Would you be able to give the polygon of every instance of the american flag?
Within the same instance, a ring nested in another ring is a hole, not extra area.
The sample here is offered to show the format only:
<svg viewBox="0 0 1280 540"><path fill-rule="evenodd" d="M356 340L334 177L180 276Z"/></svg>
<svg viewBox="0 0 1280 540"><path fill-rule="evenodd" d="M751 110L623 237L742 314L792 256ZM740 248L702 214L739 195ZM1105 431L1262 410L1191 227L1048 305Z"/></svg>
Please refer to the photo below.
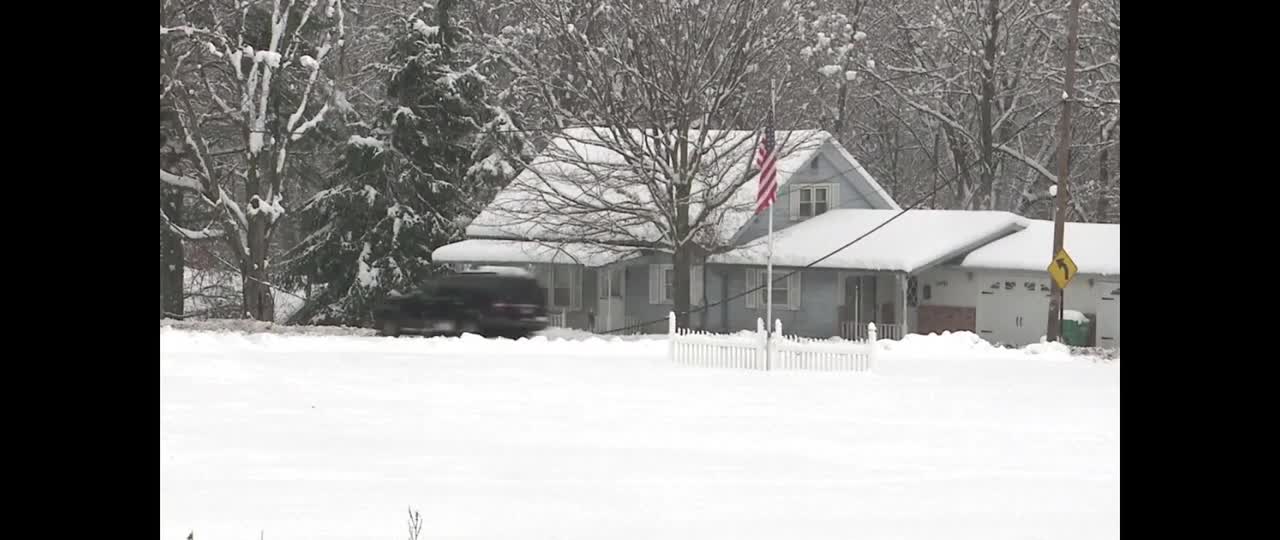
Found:
<svg viewBox="0 0 1280 540"><path fill-rule="evenodd" d="M760 170L759 177L758 192L756 202L756 214L759 214L770 207L777 200L777 174L776 163L777 159L776 146L776 138L773 123L772 113L769 119L756 156L756 163Z"/></svg>

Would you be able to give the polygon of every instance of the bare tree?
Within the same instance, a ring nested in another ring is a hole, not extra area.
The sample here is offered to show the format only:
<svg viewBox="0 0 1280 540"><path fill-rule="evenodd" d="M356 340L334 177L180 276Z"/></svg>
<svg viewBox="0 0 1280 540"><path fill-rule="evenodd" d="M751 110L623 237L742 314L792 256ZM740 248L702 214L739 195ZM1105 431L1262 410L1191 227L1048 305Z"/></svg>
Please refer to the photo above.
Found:
<svg viewBox="0 0 1280 540"><path fill-rule="evenodd" d="M559 128L565 128L544 153L544 162L536 162L493 204L493 223L483 213L473 225L519 222L521 235L531 238L596 242L669 253L673 256L675 311L685 325L690 302L690 270L695 259L727 243L733 228L725 216L751 206L755 191L741 189L753 174L751 160L757 140L752 130L762 126L769 108L769 77L785 77L785 64L798 21L789 2L762 0L719 0L687 1L515 0L513 8L526 15L522 31L536 46L538 54L526 54L527 49L505 51L517 88Z"/></svg>
<svg viewBox="0 0 1280 540"><path fill-rule="evenodd" d="M268 273L270 243L279 220L284 215L283 194L290 148L314 129L331 109L347 107L327 70L344 43L344 13L342 0L209 0L180 4L179 0L162 3L162 9L174 3L160 29L162 40L169 40L168 73L162 75L161 98L173 101L179 132L193 156L178 167L160 169L160 181L198 194L203 203L215 209L216 220L200 230L184 228L161 214L172 230L188 240L220 239L226 243L243 278L244 313L261 320L273 319L274 304Z"/></svg>

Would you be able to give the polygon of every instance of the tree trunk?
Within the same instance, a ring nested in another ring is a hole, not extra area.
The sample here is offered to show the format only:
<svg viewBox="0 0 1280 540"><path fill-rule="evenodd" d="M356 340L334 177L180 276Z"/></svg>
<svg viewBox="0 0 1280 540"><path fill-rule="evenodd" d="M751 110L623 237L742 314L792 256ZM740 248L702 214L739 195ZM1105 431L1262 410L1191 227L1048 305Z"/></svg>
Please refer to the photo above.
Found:
<svg viewBox="0 0 1280 540"><path fill-rule="evenodd" d="M833 136L837 141L844 140L844 135L846 119L846 104L850 81L843 81L840 84L836 115L833 125Z"/></svg>
<svg viewBox="0 0 1280 540"><path fill-rule="evenodd" d="M690 229L689 206L690 185L688 179L680 179L675 183L674 190L676 209L676 221L674 229L676 243L673 255L673 261L674 285L673 289L674 301L674 309L677 315L677 324L682 328L688 328L690 320L689 314L690 302L690 286L692 254L692 243L682 241Z"/></svg>
<svg viewBox="0 0 1280 540"><path fill-rule="evenodd" d="M987 11L987 30L983 56L980 112L981 164L978 208L994 210L994 174L993 111L995 104L995 70L997 39L999 28L999 0L988 0Z"/></svg>
<svg viewBox="0 0 1280 540"><path fill-rule="evenodd" d="M1111 173L1110 164L1112 142L1117 140L1117 136L1119 125L1119 113L1117 113L1114 123L1108 126L1108 129L1104 129L1103 138L1104 146L1099 156L1099 193L1096 208L1095 220L1099 222L1109 222L1108 215L1110 203L1110 193Z"/></svg>
<svg viewBox="0 0 1280 540"><path fill-rule="evenodd" d="M266 266L269 242L268 232L268 219L266 213L257 213L249 217L249 229L248 234L249 254L242 272L244 276L243 285L244 306L247 317L262 321L274 321L274 303Z"/></svg>
<svg viewBox="0 0 1280 540"><path fill-rule="evenodd" d="M241 260L243 307L246 317L262 321L274 321L274 304L267 269L270 241L273 229L268 207L278 187L275 165L277 153L282 150L269 142L257 154L249 156L246 180L246 194L248 198L245 256Z"/></svg>
<svg viewBox="0 0 1280 540"><path fill-rule="evenodd" d="M161 318L172 318L181 319L184 315L184 293L185 251L181 237L175 233L161 219L160 230L161 253L160 258L160 288L161 300L160 304ZM176 223L181 223L183 195L178 190L161 187L161 209Z"/></svg>
<svg viewBox="0 0 1280 540"><path fill-rule="evenodd" d="M184 317L184 293L185 251L182 238L170 230L167 224L161 218L160 229L160 317L180 319ZM176 190L161 189L161 208L175 223L182 218L182 194Z"/></svg>
<svg viewBox="0 0 1280 540"><path fill-rule="evenodd" d="M957 179L956 194L956 206L962 209L970 210L970 197L972 186L972 180L962 144L959 140L951 127L944 125L942 130L951 155Z"/></svg>

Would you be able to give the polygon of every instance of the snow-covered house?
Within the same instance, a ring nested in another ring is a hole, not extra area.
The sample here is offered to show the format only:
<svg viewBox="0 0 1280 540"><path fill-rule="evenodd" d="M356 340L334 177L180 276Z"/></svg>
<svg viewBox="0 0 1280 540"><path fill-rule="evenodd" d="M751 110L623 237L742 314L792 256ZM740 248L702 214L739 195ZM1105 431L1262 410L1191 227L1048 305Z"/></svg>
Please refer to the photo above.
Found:
<svg viewBox="0 0 1280 540"><path fill-rule="evenodd" d="M774 315L791 334L860 337L869 321L878 324L881 337L896 338L908 333L973 330L992 341L1016 344L1035 342L1042 335L1048 306L1012 293L985 294L979 283L1023 280L1047 284L1049 240L1043 239L1042 224L1007 212L916 210L901 214L899 205L834 138L822 131L779 132L779 139L793 142L779 163L779 199L773 207L775 277L817 261L859 236L865 239L774 285ZM577 133L555 141L493 201L467 229L468 239L435 250L435 261L466 265L512 265L530 268L545 285L549 304L566 326L600 331L660 320L643 331L665 332L665 316L674 308L671 255L651 246L661 227L635 218L653 200L646 189L632 189L627 180L600 174L589 178L600 183L558 181L590 169L590 163L617 159L598 148L579 148L588 134ZM691 316L691 325L713 331L750 330L765 313L764 290L743 296L744 291L764 284L767 241L765 215L754 216L755 177L731 194L731 201L709 218L703 243L723 246L694 266L690 292L695 305L711 305ZM1067 245L1080 267L1080 275L1067 292L1067 307L1101 321L1118 320L1118 225L1070 224ZM724 152L721 174L754 174L742 164L753 151L752 132L733 132L725 141L751 141L737 146L739 156ZM622 203L636 211L617 210L603 204L598 212L565 211L557 206L575 204L581 198ZM1103 295L1087 302L1080 286L1096 293L1114 280L1115 315L1098 306ZM1114 331L1100 330L1099 343L1118 345L1118 321ZM1037 321L1005 328L1005 320Z"/></svg>
<svg viewBox="0 0 1280 540"><path fill-rule="evenodd" d="M435 261L462 264L502 264L530 266L547 287L549 304L564 315L564 323L572 327L606 330L650 320L661 320L672 308L672 267L669 253L653 248L663 233L654 221L636 218L642 209L654 205L651 191L631 178L621 177L609 166L625 158L590 141L601 134L580 127L553 141L467 228L467 240L439 248L433 254ZM834 138L822 130L777 132L783 150L778 165L779 198L773 208L775 231L781 231L836 209L899 210L897 203ZM766 216L753 214L757 183L750 163L756 139L752 131L711 132L712 146L702 177L696 178L691 213L700 217L700 193L729 199L703 218L698 243L731 249L760 238L766 233ZM711 262L694 266L691 287L695 304L723 299L725 273ZM696 314L692 323L709 329L728 330L755 326L755 303L748 312ZM580 205L583 199L602 201L599 212L565 211L564 207ZM836 325L832 322L820 328L788 328L793 331L829 335ZM803 293L794 294L788 305L804 306ZM726 276L730 284L743 275L748 273L738 269ZM660 322L647 330L660 332L666 325ZM774 296L783 301L787 290L780 288ZM716 189L726 185L739 186L732 190Z"/></svg>

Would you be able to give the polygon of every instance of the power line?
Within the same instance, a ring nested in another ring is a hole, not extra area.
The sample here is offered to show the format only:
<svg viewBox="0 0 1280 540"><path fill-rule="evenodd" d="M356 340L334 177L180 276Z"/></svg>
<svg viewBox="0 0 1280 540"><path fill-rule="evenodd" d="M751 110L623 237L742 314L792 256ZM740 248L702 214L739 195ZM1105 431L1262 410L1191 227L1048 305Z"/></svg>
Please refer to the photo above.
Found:
<svg viewBox="0 0 1280 540"><path fill-rule="evenodd" d="M772 283L776 283L813 266L831 257L887 225L921 204L934 194L955 181L958 177L954 177L939 185L916 201L885 221L842 246L807 264L772 280ZM716 302L690 309L682 314L690 315L720 305L763 289L769 284L755 287ZM647 321L609 330L600 334L609 334L637 328L641 328L668 320L666 316L662 318Z"/></svg>

